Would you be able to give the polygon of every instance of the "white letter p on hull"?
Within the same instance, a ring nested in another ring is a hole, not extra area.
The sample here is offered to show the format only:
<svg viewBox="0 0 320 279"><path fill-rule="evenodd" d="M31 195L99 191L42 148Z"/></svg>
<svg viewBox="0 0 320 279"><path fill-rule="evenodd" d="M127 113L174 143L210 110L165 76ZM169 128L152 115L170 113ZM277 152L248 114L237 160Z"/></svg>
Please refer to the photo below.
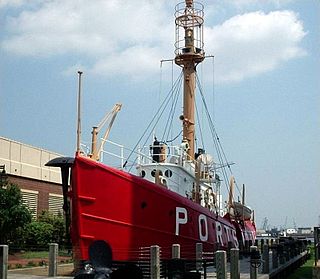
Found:
<svg viewBox="0 0 320 279"><path fill-rule="evenodd" d="M188 220L187 214L187 210L184 208L180 207L176 207L176 228L175 235L179 235L179 225L182 224L186 224Z"/></svg>

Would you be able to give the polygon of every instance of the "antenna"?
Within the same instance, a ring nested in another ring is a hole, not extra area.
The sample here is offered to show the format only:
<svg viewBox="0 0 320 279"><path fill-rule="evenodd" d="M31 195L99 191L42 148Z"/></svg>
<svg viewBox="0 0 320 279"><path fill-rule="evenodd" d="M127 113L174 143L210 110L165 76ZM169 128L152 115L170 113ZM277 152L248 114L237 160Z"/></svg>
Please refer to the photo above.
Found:
<svg viewBox="0 0 320 279"><path fill-rule="evenodd" d="M80 71L78 71L78 92L77 109L77 144L76 153L78 154L80 153L80 149L81 131L81 75L84 73Z"/></svg>

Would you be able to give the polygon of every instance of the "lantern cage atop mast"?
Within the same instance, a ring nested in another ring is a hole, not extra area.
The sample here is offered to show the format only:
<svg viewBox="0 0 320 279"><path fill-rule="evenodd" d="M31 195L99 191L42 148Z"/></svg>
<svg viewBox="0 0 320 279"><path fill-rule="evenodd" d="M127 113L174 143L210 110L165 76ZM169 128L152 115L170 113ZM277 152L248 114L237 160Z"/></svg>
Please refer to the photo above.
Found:
<svg viewBox="0 0 320 279"><path fill-rule="evenodd" d="M203 61L204 57L204 47L203 38L204 8L202 4L197 2L193 2L193 0L187 0L184 2L182 2L176 5L175 12L175 23L176 27L175 38L175 63L179 65L184 65L186 61L190 61L191 60L197 64Z"/></svg>

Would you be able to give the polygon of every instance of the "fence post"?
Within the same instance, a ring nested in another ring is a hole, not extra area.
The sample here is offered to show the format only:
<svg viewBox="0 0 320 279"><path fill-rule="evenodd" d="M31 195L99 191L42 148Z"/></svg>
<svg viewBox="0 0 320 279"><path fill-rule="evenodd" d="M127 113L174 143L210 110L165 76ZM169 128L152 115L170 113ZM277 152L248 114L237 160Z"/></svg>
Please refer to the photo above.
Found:
<svg viewBox="0 0 320 279"><path fill-rule="evenodd" d="M272 251L272 268L274 269L278 268L278 258L277 245L274 245Z"/></svg>
<svg viewBox="0 0 320 279"><path fill-rule="evenodd" d="M265 239L261 239L260 244L260 248L261 254L263 250L264 240Z"/></svg>
<svg viewBox="0 0 320 279"><path fill-rule="evenodd" d="M0 245L0 279L7 279L8 260L8 245Z"/></svg>
<svg viewBox="0 0 320 279"><path fill-rule="evenodd" d="M258 271L258 265L254 265L251 261L250 264L250 279L257 279ZM250 252L251 254L256 251L258 250L257 246L251 246L250 248Z"/></svg>
<svg viewBox="0 0 320 279"><path fill-rule="evenodd" d="M227 263L226 258L226 252L220 250L215 252L216 266L216 275L217 279L227 279L226 267Z"/></svg>
<svg viewBox="0 0 320 279"><path fill-rule="evenodd" d="M180 259L180 245L178 244L173 244L172 247L172 259Z"/></svg>
<svg viewBox="0 0 320 279"><path fill-rule="evenodd" d="M50 243L49 246L49 264L48 275L49 277L53 277L57 276L57 266L58 248L58 244L56 243Z"/></svg>
<svg viewBox="0 0 320 279"><path fill-rule="evenodd" d="M202 269L202 265L203 251L203 244L201 243L196 243L196 270L199 271Z"/></svg>
<svg viewBox="0 0 320 279"><path fill-rule="evenodd" d="M150 262L150 267L151 279L160 279L160 248L158 245L154 245L150 247L150 253L151 257Z"/></svg>
<svg viewBox="0 0 320 279"><path fill-rule="evenodd" d="M264 274L268 274L269 272L269 248L268 244L265 244L263 247L263 266L262 270Z"/></svg>
<svg viewBox="0 0 320 279"><path fill-rule="evenodd" d="M230 251L230 278L233 279L240 279L240 270L239 253L239 249L235 248L232 248Z"/></svg>

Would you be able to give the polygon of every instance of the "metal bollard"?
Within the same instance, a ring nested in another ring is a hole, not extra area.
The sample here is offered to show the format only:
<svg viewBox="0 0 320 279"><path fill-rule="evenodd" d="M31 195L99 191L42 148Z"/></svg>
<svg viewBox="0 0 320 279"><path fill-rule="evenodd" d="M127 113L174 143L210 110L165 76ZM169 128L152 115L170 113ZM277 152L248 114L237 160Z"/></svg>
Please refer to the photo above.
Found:
<svg viewBox="0 0 320 279"><path fill-rule="evenodd" d="M49 263L48 276L51 277L56 277L57 275L57 266L58 248L58 244L54 243L50 243L49 246Z"/></svg>
<svg viewBox="0 0 320 279"><path fill-rule="evenodd" d="M160 279L160 248L158 245L154 245L150 247L150 253L151 257L150 264L150 271L151 279Z"/></svg>
<svg viewBox="0 0 320 279"><path fill-rule="evenodd" d="M180 259L180 245L178 244L173 244L172 247L172 259Z"/></svg>
<svg viewBox="0 0 320 279"><path fill-rule="evenodd" d="M275 243L273 246L272 253L272 268L274 269L278 268L279 264L278 257L278 247Z"/></svg>
<svg viewBox="0 0 320 279"><path fill-rule="evenodd" d="M227 267L226 252L224 251L217 251L215 252L216 266L216 278L219 279L227 279L227 273L226 271Z"/></svg>
<svg viewBox="0 0 320 279"><path fill-rule="evenodd" d="M263 251L264 239L261 239L260 244L260 252L262 252Z"/></svg>
<svg viewBox="0 0 320 279"><path fill-rule="evenodd" d="M235 248L232 248L230 251L230 278L233 279L240 279L240 270L239 253L239 249Z"/></svg>
<svg viewBox="0 0 320 279"><path fill-rule="evenodd" d="M203 244L201 243L196 243L196 270L198 271L202 270L202 266L203 250Z"/></svg>
<svg viewBox="0 0 320 279"><path fill-rule="evenodd" d="M251 258L250 261L250 279L257 279L258 273L258 269L261 263L260 258L259 250L258 250L257 246L251 246L250 249Z"/></svg>
<svg viewBox="0 0 320 279"><path fill-rule="evenodd" d="M262 273L267 274L269 273L269 248L268 244L265 244L263 247L263 264Z"/></svg>
<svg viewBox="0 0 320 279"><path fill-rule="evenodd" d="M0 279L7 279L8 260L8 245L0 245Z"/></svg>

